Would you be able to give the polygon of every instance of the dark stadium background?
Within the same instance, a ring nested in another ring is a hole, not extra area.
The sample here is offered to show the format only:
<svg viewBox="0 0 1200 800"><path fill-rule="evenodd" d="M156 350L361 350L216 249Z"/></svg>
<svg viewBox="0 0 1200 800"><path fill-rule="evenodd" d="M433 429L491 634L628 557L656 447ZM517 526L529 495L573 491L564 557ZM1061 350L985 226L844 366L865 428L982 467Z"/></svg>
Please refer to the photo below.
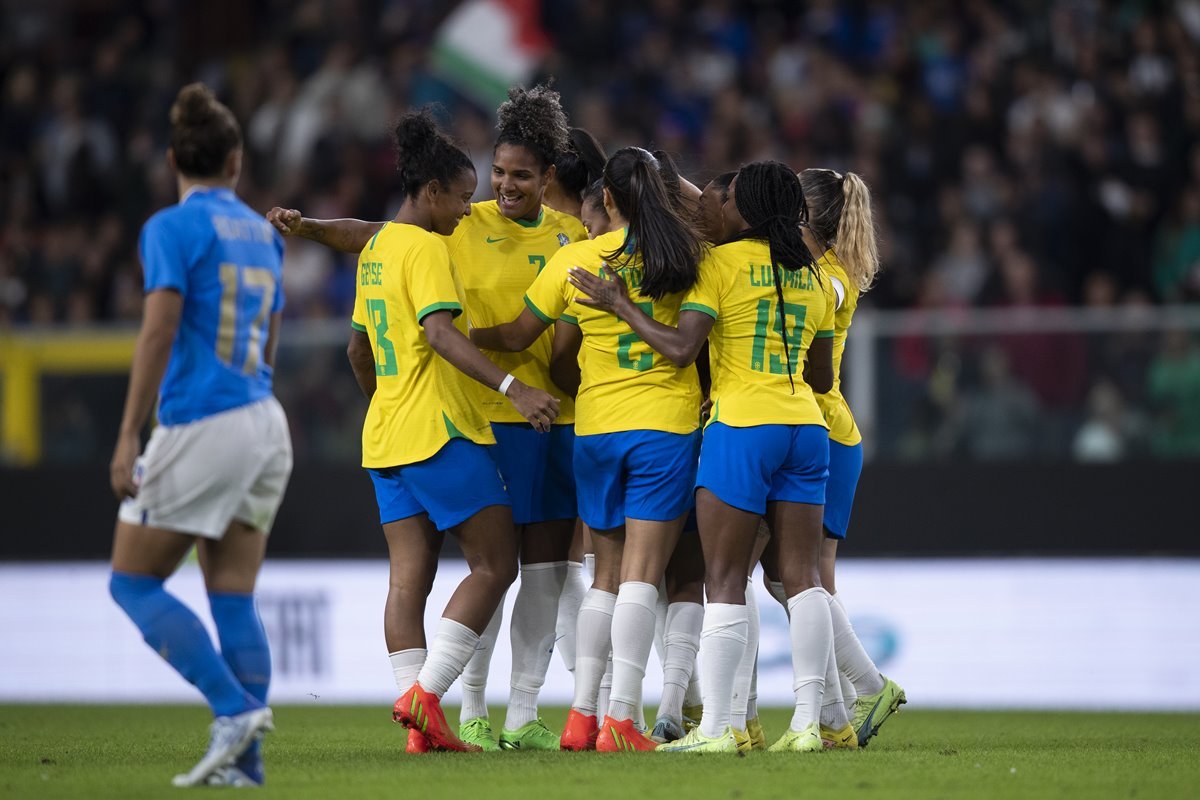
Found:
<svg viewBox="0 0 1200 800"><path fill-rule="evenodd" d="M592 130L610 150L631 142L671 150L693 182L763 157L859 172L873 188L885 270L854 321L845 376L870 449L846 556L1200 554L1194 533L1200 440L1200 2L731 2L517 2L534 24L522 41L535 55L526 83L554 77L574 123ZM454 4L429 0L140 2L9 0L0 7L0 463L0 559L104 558L115 511L106 472L125 387L120 355L139 319L141 296L135 237L143 220L176 197L164 160L167 110L180 85L199 78L213 87L244 124L247 158L239 192L256 209L293 206L312 216L390 218L397 204L388 122L406 107L435 101L480 165L489 162L493 101L486 88L447 67L442 28ZM363 407L343 356L355 259L290 242L285 269L288 302L277 390L292 422L298 465L269 550L273 556L382 556L370 484L356 467Z"/></svg>

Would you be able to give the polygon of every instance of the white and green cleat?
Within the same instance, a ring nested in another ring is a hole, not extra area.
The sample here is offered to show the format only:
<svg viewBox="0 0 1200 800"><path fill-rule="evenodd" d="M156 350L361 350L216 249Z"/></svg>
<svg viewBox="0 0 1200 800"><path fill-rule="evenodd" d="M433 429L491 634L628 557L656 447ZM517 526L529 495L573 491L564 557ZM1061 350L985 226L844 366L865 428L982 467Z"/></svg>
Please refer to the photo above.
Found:
<svg viewBox="0 0 1200 800"><path fill-rule="evenodd" d="M857 697L852 724L857 735L859 747L866 747L869 741L878 731L881 725L893 714L898 712L899 706L907 702L904 690L894 681L883 675L885 683L883 689L878 693Z"/></svg>
<svg viewBox="0 0 1200 800"><path fill-rule="evenodd" d="M818 722L812 722L802 731L787 730L783 736L773 745L769 748L769 752L822 752L825 748L819 730Z"/></svg>
<svg viewBox="0 0 1200 800"><path fill-rule="evenodd" d="M731 728L727 725L722 734L716 737L707 737L702 734L699 727L694 728L681 739L659 745L656 749L660 752L715 753L738 754L739 749Z"/></svg>
<svg viewBox="0 0 1200 800"><path fill-rule="evenodd" d="M478 717L459 724L459 738L465 743L475 745L485 752L496 752L501 750L489 721L486 717Z"/></svg>
<svg viewBox="0 0 1200 800"><path fill-rule="evenodd" d="M560 750L560 737L548 729L539 717L514 731L506 729L502 730L499 740L499 750L544 750L555 751Z"/></svg>

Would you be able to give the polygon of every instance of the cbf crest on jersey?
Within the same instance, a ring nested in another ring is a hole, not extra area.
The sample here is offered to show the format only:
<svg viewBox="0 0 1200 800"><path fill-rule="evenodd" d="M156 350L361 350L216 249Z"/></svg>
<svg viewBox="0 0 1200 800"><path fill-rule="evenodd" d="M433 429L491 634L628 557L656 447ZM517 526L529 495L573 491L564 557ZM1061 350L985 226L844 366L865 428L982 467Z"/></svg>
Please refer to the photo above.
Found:
<svg viewBox="0 0 1200 800"><path fill-rule="evenodd" d="M569 238L564 232L559 232L557 236L558 241L561 246L566 246L569 242Z"/></svg>

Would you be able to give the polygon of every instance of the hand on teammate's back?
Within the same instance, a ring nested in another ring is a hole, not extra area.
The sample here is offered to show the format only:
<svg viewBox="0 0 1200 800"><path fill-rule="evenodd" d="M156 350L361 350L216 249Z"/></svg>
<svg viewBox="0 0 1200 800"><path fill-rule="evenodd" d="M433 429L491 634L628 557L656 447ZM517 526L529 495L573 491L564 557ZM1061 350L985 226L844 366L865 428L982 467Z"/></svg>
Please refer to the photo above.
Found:
<svg viewBox="0 0 1200 800"><path fill-rule="evenodd" d="M541 432L548 432L553 422L559 415L559 400L547 392L527 385L519 381L514 381L507 391L507 396L517 411L531 423L535 429Z"/></svg>
<svg viewBox="0 0 1200 800"><path fill-rule="evenodd" d="M622 277L616 272L605 265L600 268L607 279L580 267L571 268L568 273L568 281L586 296L577 298L580 304L600 309L620 316L623 305L629 302L628 288Z"/></svg>
<svg viewBox="0 0 1200 800"><path fill-rule="evenodd" d="M284 236L297 235L302 217L301 212L295 209L286 209L274 206L266 215L266 219Z"/></svg>

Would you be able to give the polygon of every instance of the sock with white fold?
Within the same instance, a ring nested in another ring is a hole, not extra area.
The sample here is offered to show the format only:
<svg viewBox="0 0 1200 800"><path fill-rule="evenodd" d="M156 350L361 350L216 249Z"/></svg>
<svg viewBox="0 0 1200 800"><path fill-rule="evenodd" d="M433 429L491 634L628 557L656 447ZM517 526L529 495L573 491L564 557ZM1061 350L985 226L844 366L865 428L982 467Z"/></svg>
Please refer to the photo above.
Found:
<svg viewBox="0 0 1200 800"><path fill-rule="evenodd" d="M606 714L609 707L613 674L613 666L611 653L611 649L606 660L604 672L599 685L596 696L596 703L598 711L598 715L602 717Z"/></svg>
<svg viewBox="0 0 1200 800"><path fill-rule="evenodd" d="M587 574L587 581L590 588L595 579L596 570L595 567L595 555L592 553L588 553L583 556L583 564Z"/></svg>
<svg viewBox="0 0 1200 800"><path fill-rule="evenodd" d="M575 691L572 705L574 709L588 715L597 715L597 697L609 658L613 615L617 595L592 587L585 595L581 604L576 630L577 647L576 652Z"/></svg>
<svg viewBox="0 0 1200 800"><path fill-rule="evenodd" d="M398 692L402 696L409 690L416 681L427 657L427 648L412 648L395 652L389 654L389 658L393 671Z"/></svg>
<svg viewBox="0 0 1200 800"><path fill-rule="evenodd" d="M747 606L724 603L709 603L706 609L701 637L700 658L703 670L702 689L704 712L700 727L701 734L708 737L718 737L730 723L730 712L736 675L746 649L747 627Z"/></svg>
<svg viewBox="0 0 1200 800"><path fill-rule="evenodd" d="M788 608L788 599L782 581L769 581L768 585L769 591L773 598L783 606L786 612Z"/></svg>
<svg viewBox="0 0 1200 800"><path fill-rule="evenodd" d="M698 659L693 666L690 680L686 690L683 703L685 707L694 707L702 704L701 681L701 671Z"/></svg>
<svg viewBox="0 0 1200 800"><path fill-rule="evenodd" d="M504 729L514 731L537 719L537 701L553 652L560 598L567 575L567 562L561 561L525 565L521 566L521 584L514 605L510 630L512 654L512 666L509 701Z"/></svg>
<svg viewBox="0 0 1200 800"><path fill-rule="evenodd" d="M465 723L473 719L489 717L485 696L486 685L490 668L490 663L503 617L504 603L503 598L487 627L480 636L475 650L462 674L462 704L460 710L460 722Z"/></svg>
<svg viewBox="0 0 1200 800"><path fill-rule="evenodd" d="M669 604L667 612L664 638L665 652L663 674L663 691L657 715L657 719L668 719L682 727L682 708L686 692L697 657L704 618L704 608L700 603L678 602Z"/></svg>
<svg viewBox="0 0 1200 800"><path fill-rule="evenodd" d="M834 731L842 731L849 723L849 719L841 690L841 684L833 648L831 647L826 670L823 695L819 721L822 726Z"/></svg>
<svg viewBox="0 0 1200 800"><path fill-rule="evenodd" d="M423 689L441 698L462 673L475 651L481 637L465 625L449 618L442 617L432 643L428 648L427 657L418 677L418 681Z"/></svg>
<svg viewBox="0 0 1200 800"><path fill-rule="evenodd" d="M793 687L796 704L790 727L792 731L801 732L809 725L819 720L826 673L833 639L828 594L823 588L815 587L799 593L788 600L793 668Z"/></svg>
<svg viewBox="0 0 1200 800"><path fill-rule="evenodd" d="M868 695L877 693L884 688L884 681L878 669L865 650L853 629L839 595L834 595L830 599L835 651L840 670L846 674L853 686L857 695Z"/></svg>
<svg viewBox="0 0 1200 800"><path fill-rule="evenodd" d="M556 626L555 648L559 653L564 665L569 672L573 673L575 669L576 653L576 628L580 606L590 584L590 579L584 576L584 564L580 562L567 562L567 575L559 599Z"/></svg>
<svg viewBox="0 0 1200 800"><path fill-rule="evenodd" d="M626 581L620 585L612 621L613 679L608 713L614 720L633 719L641 706L642 685L650 652L653 646L658 589L654 585L636 581Z"/></svg>
<svg viewBox="0 0 1200 800"><path fill-rule="evenodd" d="M844 704L849 715L853 717L857 696L853 685L839 666L838 676Z"/></svg>
<svg viewBox="0 0 1200 800"><path fill-rule="evenodd" d="M748 579L746 590L746 616L747 620L746 645L734 679L731 707L730 722L731 726L740 731L746 730L746 721L749 715L749 702L757 658L760 630L759 612L752 579Z"/></svg>

